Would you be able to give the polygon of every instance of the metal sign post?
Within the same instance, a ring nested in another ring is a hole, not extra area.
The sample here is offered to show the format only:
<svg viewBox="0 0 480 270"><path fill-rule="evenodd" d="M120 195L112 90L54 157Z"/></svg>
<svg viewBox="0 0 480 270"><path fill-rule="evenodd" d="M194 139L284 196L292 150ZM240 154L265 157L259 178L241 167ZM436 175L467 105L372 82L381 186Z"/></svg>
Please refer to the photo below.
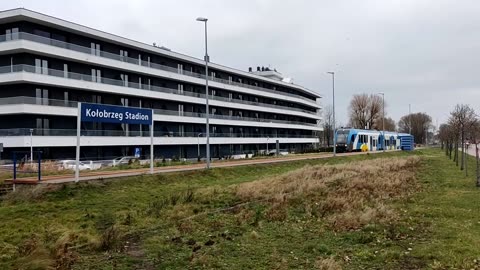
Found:
<svg viewBox="0 0 480 270"><path fill-rule="evenodd" d="M153 144L154 136L154 128L153 113L153 109L151 110L152 118L150 128L150 173L153 174L154 172L154 142Z"/></svg>
<svg viewBox="0 0 480 270"><path fill-rule="evenodd" d="M79 181L80 146L81 122L98 122L107 123L148 125L151 127L150 138L150 173L153 173L153 109L146 109L118 106L98 104L84 103L79 102L78 105L77 128L76 160L75 173L75 182Z"/></svg>
<svg viewBox="0 0 480 270"><path fill-rule="evenodd" d="M82 104L80 101L78 104L77 127L77 131L76 146L76 154L75 173L75 182L78 182L79 180L79 169L80 149L80 141L81 123L82 117L81 113L82 109Z"/></svg>

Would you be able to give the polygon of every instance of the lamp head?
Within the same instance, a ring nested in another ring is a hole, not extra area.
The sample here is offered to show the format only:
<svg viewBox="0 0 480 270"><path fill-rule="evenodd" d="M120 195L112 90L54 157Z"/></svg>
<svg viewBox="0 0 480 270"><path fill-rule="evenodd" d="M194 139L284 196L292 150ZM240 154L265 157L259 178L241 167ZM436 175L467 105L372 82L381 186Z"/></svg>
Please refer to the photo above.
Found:
<svg viewBox="0 0 480 270"><path fill-rule="evenodd" d="M195 20L203 22L207 22L208 20L208 19L203 17L199 17Z"/></svg>

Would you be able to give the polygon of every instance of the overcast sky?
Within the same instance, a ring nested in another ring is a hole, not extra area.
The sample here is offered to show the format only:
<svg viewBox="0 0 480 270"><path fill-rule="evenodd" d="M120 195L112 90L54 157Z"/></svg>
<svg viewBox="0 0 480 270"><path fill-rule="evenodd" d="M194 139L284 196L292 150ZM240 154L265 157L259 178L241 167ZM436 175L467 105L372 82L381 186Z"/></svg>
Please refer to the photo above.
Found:
<svg viewBox="0 0 480 270"><path fill-rule="evenodd" d="M250 0L236 1L214 0L137 0L133 1L117 0L88 0L84 1L46 0L10 0L0 2L1 9L23 7L115 34L150 44L154 42L178 52L202 58L203 52L203 25L195 21L196 17L203 16L209 19L209 53L213 62L244 70L260 65L273 67L295 82L322 94L324 106L332 103L331 78L325 72L336 71L336 109L339 122L345 124L348 120L348 104L353 94L385 92L387 106L386 113L396 121L407 112L410 103L414 112L426 112L433 117L434 123L444 121L456 103L468 103L478 110L480 77L478 73L480 61L480 2L473 0L362 0L308 1Z"/></svg>

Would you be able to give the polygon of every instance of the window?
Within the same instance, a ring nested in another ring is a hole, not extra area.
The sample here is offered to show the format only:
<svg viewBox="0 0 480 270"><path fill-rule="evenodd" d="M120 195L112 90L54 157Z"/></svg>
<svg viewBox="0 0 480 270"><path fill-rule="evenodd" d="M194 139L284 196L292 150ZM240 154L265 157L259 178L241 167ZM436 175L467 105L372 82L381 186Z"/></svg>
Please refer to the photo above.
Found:
<svg viewBox="0 0 480 270"><path fill-rule="evenodd" d="M49 135L49 119L36 118L36 128L44 135Z"/></svg>
<svg viewBox="0 0 480 270"><path fill-rule="evenodd" d="M100 56L100 44L99 44L92 42L91 45L91 54L93 55Z"/></svg>
<svg viewBox="0 0 480 270"><path fill-rule="evenodd" d="M99 82L100 84L101 80L101 71L96 69L91 69L92 79L91 77L93 83L94 82Z"/></svg>
<svg viewBox="0 0 480 270"><path fill-rule="evenodd" d="M123 86L129 87L128 86L128 75L126 74L121 74L121 79L123 82Z"/></svg>
<svg viewBox="0 0 480 270"><path fill-rule="evenodd" d="M179 104L178 106L179 116L183 116L184 114L184 105L183 104Z"/></svg>
<svg viewBox="0 0 480 270"><path fill-rule="evenodd" d="M126 107L128 107L128 102L129 104L128 100L129 102L128 98L121 98L121 104Z"/></svg>
<svg viewBox="0 0 480 270"><path fill-rule="evenodd" d="M68 106L69 100L69 93L68 91L64 91L64 105L67 106Z"/></svg>
<svg viewBox="0 0 480 270"><path fill-rule="evenodd" d="M38 129L42 129L43 125L43 122L41 118L37 118L36 121L36 128Z"/></svg>
<svg viewBox="0 0 480 270"><path fill-rule="evenodd" d="M19 38L19 28L13 28L9 29L6 29L6 33L5 38L6 36L6 41L13 40L15 40Z"/></svg>
<svg viewBox="0 0 480 270"><path fill-rule="evenodd" d="M36 91L36 104L39 105L48 105L49 103L48 96L49 92L47 89L43 89L37 88Z"/></svg>
<svg viewBox="0 0 480 270"><path fill-rule="evenodd" d="M180 125L179 126L179 136L182 137L184 136L185 128L183 124L182 124Z"/></svg>
<svg viewBox="0 0 480 270"><path fill-rule="evenodd" d="M128 56L128 52L125 50L120 50L120 61L127 61Z"/></svg>
<svg viewBox="0 0 480 270"><path fill-rule="evenodd" d="M48 62L47 60L37 59L39 58L35 59L35 73L48 75Z"/></svg>
<svg viewBox="0 0 480 270"><path fill-rule="evenodd" d="M101 104L102 102L102 97L99 95L92 95L92 103Z"/></svg>

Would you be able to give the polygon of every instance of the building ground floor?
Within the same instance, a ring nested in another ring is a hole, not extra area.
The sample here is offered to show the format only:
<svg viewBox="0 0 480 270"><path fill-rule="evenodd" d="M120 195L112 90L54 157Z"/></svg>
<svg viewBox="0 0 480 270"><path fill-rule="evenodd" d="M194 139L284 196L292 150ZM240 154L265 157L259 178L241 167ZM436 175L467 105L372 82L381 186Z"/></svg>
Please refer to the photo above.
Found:
<svg viewBox="0 0 480 270"><path fill-rule="evenodd" d="M134 145L122 146L118 145L100 146L85 146L81 147L80 156L80 160L104 160L124 156L134 156L139 154L141 158L148 159L150 156L150 145ZM268 146L268 151L273 152L277 148L276 142L273 138L269 143L239 144L210 144L210 149L211 157L217 159L228 159L235 155L246 154L260 155L265 153ZM204 159L206 150L205 144L185 144L183 145L154 145L154 155L155 159L195 159L199 156ZM42 152L42 159L56 160L67 159L75 159L75 146L62 146L58 147L50 146L35 147L34 145L33 150ZM317 146L313 143L279 143L279 150L284 152L295 153L308 151ZM22 155L29 156L30 151L30 147L10 147L5 149L1 155L1 159L6 160L11 160L14 152L18 152L17 157Z"/></svg>

